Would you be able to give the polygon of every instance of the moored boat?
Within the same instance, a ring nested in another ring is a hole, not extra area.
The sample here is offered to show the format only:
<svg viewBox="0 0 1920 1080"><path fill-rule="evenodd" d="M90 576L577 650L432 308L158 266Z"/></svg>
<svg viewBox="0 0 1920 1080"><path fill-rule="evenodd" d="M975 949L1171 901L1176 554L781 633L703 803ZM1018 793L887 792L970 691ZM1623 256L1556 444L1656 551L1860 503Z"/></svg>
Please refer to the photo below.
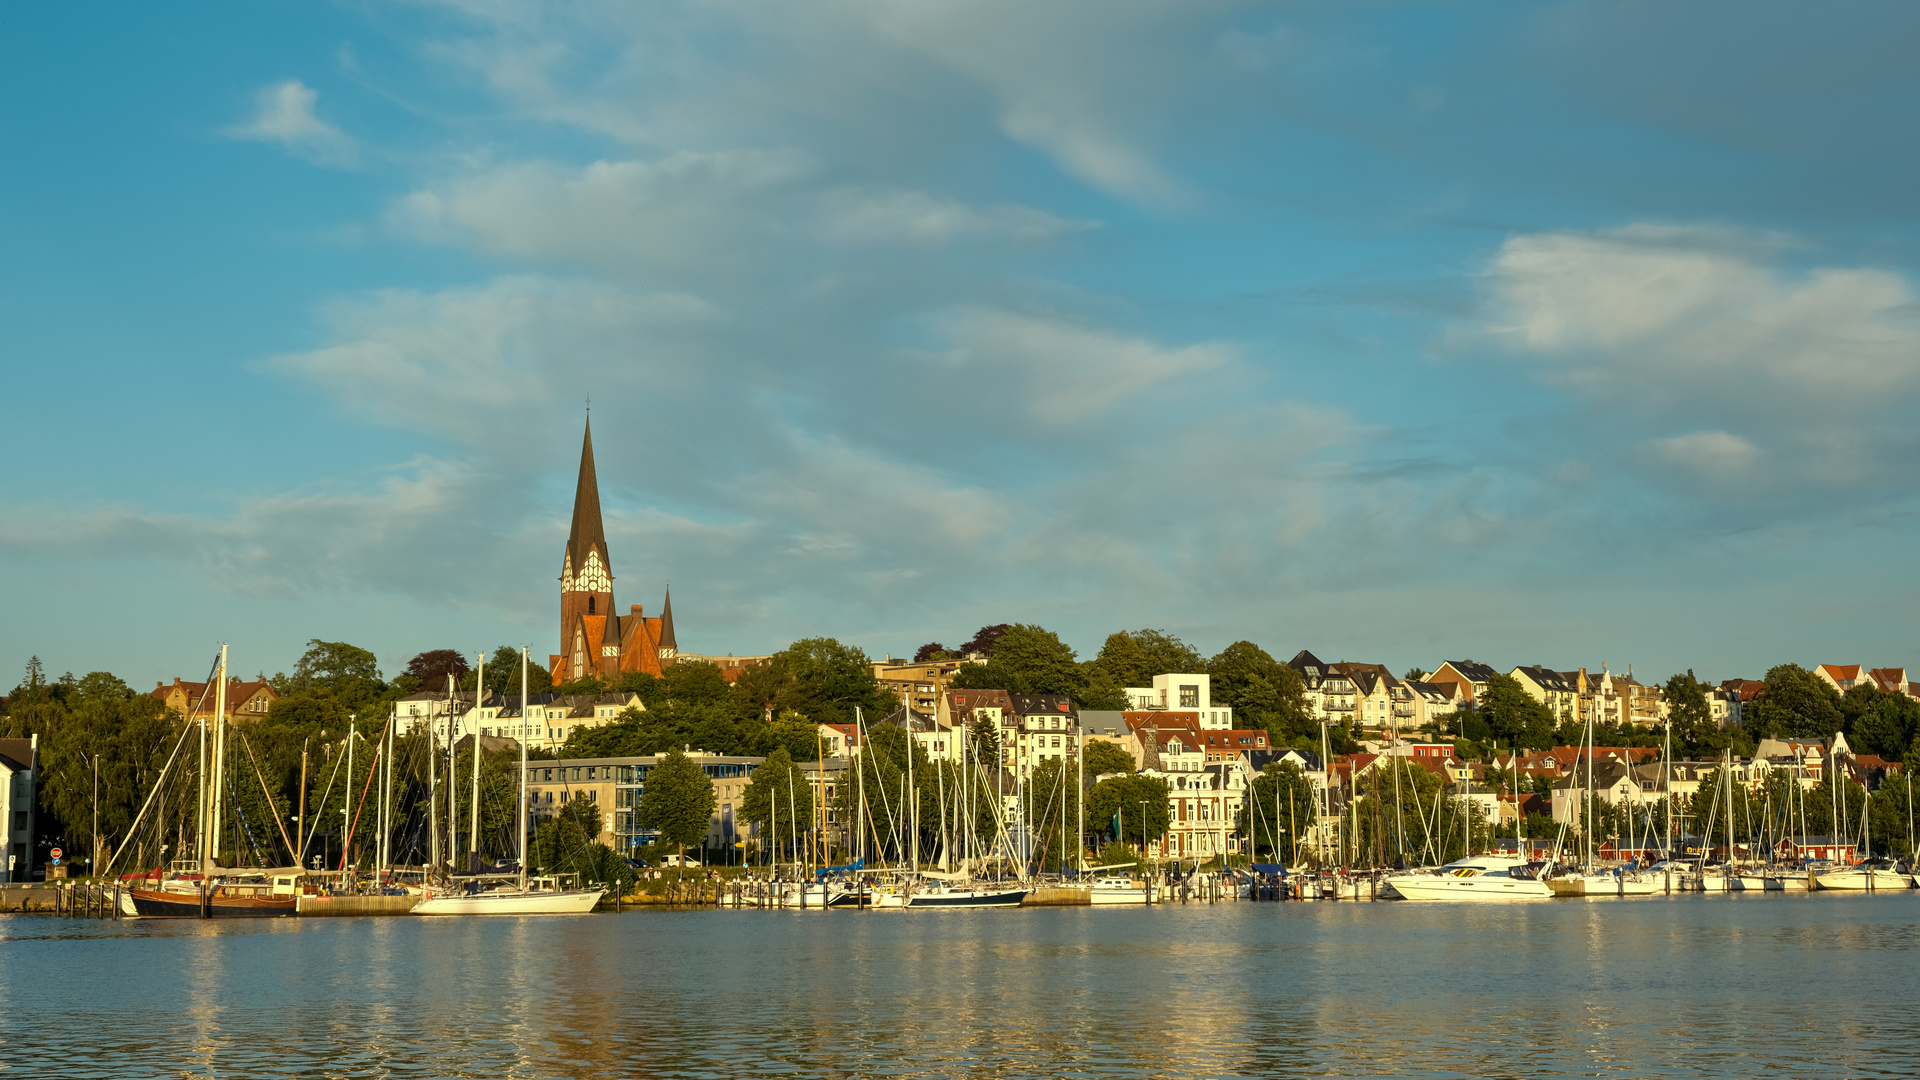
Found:
<svg viewBox="0 0 1920 1080"><path fill-rule="evenodd" d="M1550 898L1555 894L1546 883L1534 878L1514 875L1514 871L1525 866L1520 860L1492 855L1480 855L1461 859L1428 873L1395 874L1387 877L1386 882L1392 893L1406 900L1502 901Z"/></svg>

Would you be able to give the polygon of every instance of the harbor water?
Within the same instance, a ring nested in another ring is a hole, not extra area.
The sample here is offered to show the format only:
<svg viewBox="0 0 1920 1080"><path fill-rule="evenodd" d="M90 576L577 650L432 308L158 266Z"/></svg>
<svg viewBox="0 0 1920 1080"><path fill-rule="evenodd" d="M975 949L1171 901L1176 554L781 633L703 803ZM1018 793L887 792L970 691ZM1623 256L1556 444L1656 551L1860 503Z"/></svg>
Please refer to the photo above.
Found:
<svg viewBox="0 0 1920 1080"><path fill-rule="evenodd" d="M0 915L0 1075L27 1077L1069 1077L1912 1076L1920 1072L1915 999L1920 976L1920 893L1664 897L1504 904L1308 903L909 912L654 910L566 917L89 921Z"/></svg>

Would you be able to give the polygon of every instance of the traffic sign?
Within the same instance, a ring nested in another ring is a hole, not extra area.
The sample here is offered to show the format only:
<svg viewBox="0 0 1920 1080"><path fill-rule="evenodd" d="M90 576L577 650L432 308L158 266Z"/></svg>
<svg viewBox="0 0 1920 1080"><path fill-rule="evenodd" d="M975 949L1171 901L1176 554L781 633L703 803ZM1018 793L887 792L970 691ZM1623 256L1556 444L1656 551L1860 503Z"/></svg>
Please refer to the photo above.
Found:
<svg viewBox="0 0 1920 1080"><path fill-rule="evenodd" d="M56 862L63 856L63 849L56 847L51 850L51 856Z"/></svg>

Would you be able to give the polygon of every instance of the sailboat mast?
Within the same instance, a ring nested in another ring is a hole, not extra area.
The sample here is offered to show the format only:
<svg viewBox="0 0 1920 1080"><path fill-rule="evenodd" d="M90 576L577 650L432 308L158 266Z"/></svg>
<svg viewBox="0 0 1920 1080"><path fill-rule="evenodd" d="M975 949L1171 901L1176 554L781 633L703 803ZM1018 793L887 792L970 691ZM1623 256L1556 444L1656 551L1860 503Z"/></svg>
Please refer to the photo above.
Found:
<svg viewBox="0 0 1920 1080"><path fill-rule="evenodd" d="M518 811L516 817L517 855L521 888L525 888L527 876L526 863L526 821L527 807L526 788L528 731L527 726L528 701L527 696L527 673L528 667L527 650L523 646L522 653L520 716L521 723L519 743L520 755L518 782Z"/></svg>
<svg viewBox="0 0 1920 1080"><path fill-rule="evenodd" d="M207 724L204 711L199 718L198 763L197 777L198 783L196 818L196 843L198 858L203 874L210 869L212 856L208 841L208 827L209 823L207 781ZM204 697L199 704L204 705Z"/></svg>
<svg viewBox="0 0 1920 1080"><path fill-rule="evenodd" d="M223 790L224 786L225 716L227 667L227 645L223 642L220 649L213 724L213 748L210 840L213 864L218 865L223 827Z"/></svg>
<svg viewBox="0 0 1920 1080"><path fill-rule="evenodd" d="M483 715L479 710L483 699L485 651L478 654L476 672L476 695L474 719L471 734L472 777L471 782L470 809L469 854L477 857L479 829L479 797L480 751L478 722ZM470 858L470 870L475 859Z"/></svg>
<svg viewBox="0 0 1920 1080"><path fill-rule="evenodd" d="M430 714L427 721L429 737L429 751L427 757L429 788L429 862L436 871L440 863L440 855L438 825L438 795L437 782L439 766L437 725L432 722ZM449 676L447 708L450 715L453 707L452 681Z"/></svg>
<svg viewBox="0 0 1920 1080"><path fill-rule="evenodd" d="M907 790L904 797L909 801L906 815L909 823L909 873L917 872L918 826L919 801L914 783L913 760L914 737L911 705L903 701L903 726L907 735L906 745L907 763Z"/></svg>

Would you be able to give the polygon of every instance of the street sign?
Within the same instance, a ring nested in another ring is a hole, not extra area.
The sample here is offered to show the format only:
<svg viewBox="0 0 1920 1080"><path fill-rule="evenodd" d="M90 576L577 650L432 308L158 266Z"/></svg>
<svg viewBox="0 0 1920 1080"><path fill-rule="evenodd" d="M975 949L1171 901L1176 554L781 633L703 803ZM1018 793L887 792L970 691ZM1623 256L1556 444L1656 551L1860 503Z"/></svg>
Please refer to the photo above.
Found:
<svg viewBox="0 0 1920 1080"><path fill-rule="evenodd" d="M63 854L63 849L56 847L51 850L51 856L57 861Z"/></svg>

